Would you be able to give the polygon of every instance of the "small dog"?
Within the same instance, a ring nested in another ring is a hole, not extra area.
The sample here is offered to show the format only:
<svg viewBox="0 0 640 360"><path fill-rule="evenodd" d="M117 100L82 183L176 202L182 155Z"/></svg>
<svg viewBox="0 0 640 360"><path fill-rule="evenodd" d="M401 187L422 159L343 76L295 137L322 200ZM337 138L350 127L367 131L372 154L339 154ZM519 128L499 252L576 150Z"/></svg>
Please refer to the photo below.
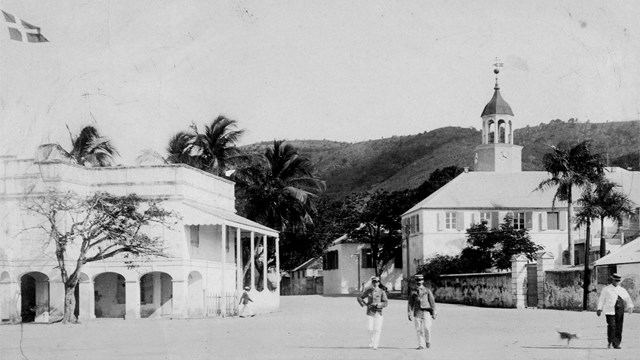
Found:
<svg viewBox="0 0 640 360"><path fill-rule="evenodd" d="M573 339L577 339L579 334L566 332L558 330L557 330L561 339L566 339L567 341L567 345L569 345L571 340Z"/></svg>

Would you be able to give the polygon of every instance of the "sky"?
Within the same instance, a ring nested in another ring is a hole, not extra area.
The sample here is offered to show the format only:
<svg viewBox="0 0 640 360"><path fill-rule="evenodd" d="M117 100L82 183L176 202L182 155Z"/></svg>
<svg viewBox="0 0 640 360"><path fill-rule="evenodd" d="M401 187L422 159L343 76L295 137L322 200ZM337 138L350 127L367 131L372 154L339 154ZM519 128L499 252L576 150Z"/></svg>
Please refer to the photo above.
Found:
<svg viewBox="0 0 640 360"><path fill-rule="evenodd" d="M504 64L499 77L501 93L515 113L514 127L534 126L555 119L599 122L640 119L640 5L634 1L388 1L372 0L274 1L72 0L66 1L0 0L0 9L39 27L49 43L24 43L10 40L0 18L0 154L32 157L38 144L56 142L70 148L68 128L75 134L85 125L95 125L103 136L110 137L121 154L117 162L130 166L145 148L163 153L170 136L194 123L201 128L220 114L236 120L245 133L239 145L278 139L321 139L350 142L421 133L445 126L481 127L480 112L493 95L495 58Z"/></svg>

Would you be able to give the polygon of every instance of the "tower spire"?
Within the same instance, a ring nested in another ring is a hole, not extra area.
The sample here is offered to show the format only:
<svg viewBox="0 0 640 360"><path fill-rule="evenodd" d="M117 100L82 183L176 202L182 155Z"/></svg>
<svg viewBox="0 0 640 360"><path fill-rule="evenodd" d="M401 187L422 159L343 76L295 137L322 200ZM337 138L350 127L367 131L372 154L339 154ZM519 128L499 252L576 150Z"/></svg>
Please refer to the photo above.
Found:
<svg viewBox="0 0 640 360"><path fill-rule="evenodd" d="M499 58L497 56L495 59L495 63L493 64L494 68L494 73L496 77L496 82L494 88L494 90L499 90L498 77L499 72L501 71L498 69L504 66L504 63L500 62Z"/></svg>

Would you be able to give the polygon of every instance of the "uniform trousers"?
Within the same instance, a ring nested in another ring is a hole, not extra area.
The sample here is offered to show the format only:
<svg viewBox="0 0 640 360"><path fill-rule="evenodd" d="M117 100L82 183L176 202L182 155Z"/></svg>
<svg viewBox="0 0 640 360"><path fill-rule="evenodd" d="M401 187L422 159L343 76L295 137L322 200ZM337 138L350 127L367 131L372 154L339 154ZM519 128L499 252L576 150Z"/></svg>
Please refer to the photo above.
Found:
<svg viewBox="0 0 640 360"><path fill-rule="evenodd" d="M381 313L376 312L374 315L368 315L368 329L371 336L371 340L370 347L377 348L379 344L383 322L383 317Z"/></svg>
<svg viewBox="0 0 640 360"><path fill-rule="evenodd" d="M432 318L429 312L425 311L422 317L417 316L413 318L414 324L417 336L419 346L426 346L426 344L431 342L431 334Z"/></svg>

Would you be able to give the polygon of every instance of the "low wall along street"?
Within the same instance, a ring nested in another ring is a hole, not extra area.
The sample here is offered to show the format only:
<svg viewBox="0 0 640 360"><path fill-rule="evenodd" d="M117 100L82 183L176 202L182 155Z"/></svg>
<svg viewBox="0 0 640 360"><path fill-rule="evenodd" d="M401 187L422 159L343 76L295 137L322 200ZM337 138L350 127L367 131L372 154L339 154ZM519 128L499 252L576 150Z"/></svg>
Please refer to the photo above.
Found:
<svg viewBox="0 0 640 360"><path fill-rule="evenodd" d="M436 287L434 296L438 302L455 303L478 306L509 308L516 307L513 298L511 272L505 273L460 274L456 275L443 275Z"/></svg>

